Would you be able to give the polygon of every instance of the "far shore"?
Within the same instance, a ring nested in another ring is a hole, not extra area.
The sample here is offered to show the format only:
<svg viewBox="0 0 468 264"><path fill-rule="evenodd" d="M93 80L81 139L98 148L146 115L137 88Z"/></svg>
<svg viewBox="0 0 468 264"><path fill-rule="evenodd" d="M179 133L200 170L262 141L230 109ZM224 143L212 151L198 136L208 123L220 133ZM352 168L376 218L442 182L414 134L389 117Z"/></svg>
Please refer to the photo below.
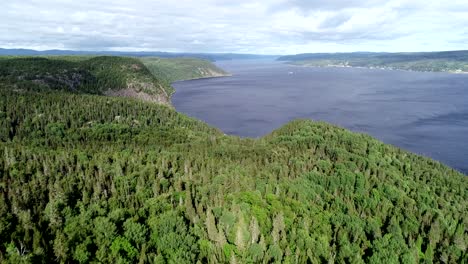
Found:
<svg viewBox="0 0 468 264"><path fill-rule="evenodd" d="M351 68L362 69L379 70L400 71L415 72L436 73L440 73L461 74L468 74L468 72L466 71L421 71L409 69L404 69L394 68L388 67L390 68L382 67L376 67L370 66L372 67L359 66L339 65L328 65L324 66L316 65L301 64L297 64L293 62L286 62L286 64L293 66L303 67L307 67L328 68Z"/></svg>

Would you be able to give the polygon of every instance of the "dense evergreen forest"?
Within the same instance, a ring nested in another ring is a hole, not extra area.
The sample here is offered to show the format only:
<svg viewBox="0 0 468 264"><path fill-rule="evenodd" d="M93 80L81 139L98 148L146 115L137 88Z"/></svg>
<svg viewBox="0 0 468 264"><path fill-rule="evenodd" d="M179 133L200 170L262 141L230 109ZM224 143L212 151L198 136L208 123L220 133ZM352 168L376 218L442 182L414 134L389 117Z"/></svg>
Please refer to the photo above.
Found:
<svg viewBox="0 0 468 264"><path fill-rule="evenodd" d="M445 52L426 52L404 53L371 53L367 52L347 53L330 53L302 54L280 57L279 60L284 61L288 61L293 64L297 65L321 67L335 66L348 67L357 67L380 68L418 71L439 72L460 72L458 73L468 72L468 51L447 51Z"/></svg>
<svg viewBox="0 0 468 264"><path fill-rule="evenodd" d="M245 139L224 135L221 131L179 113L167 106L135 99L102 96L102 88L93 84L121 80L98 73L106 72L105 67L94 68L89 59L25 59L13 67L8 58L0 62L0 263L467 263L468 228L468 177L437 162L382 143L366 135L354 133L325 123L306 120L294 121L259 139ZM70 85L60 82L64 68L90 81L91 85ZM134 74L132 67L123 67L117 63L113 66L127 76ZM90 71L80 72L74 63L88 64ZM132 59L109 57L105 60L125 62ZM29 61L40 60L40 71ZM156 80L169 79L164 76L155 76ZM143 64L141 71L148 71Z"/></svg>

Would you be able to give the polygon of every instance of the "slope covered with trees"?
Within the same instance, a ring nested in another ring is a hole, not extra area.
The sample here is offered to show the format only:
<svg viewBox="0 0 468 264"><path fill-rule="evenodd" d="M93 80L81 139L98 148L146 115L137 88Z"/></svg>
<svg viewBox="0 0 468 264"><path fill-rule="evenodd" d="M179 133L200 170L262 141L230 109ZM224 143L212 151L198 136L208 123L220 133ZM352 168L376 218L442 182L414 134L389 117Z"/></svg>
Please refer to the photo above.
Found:
<svg viewBox="0 0 468 264"><path fill-rule="evenodd" d="M165 76L167 82L171 83L176 81L194 79L216 77L227 76L228 73L216 66L211 61L193 58L170 58L144 57L140 59L155 76Z"/></svg>
<svg viewBox="0 0 468 264"><path fill-rule="evenodd" d="M364 67L371 68L394 69L419 71L440 72L447 72L464 73L468 72L468 51L448 51L446 52L431 52L409 53L369 53L363 52L359 53L330 53L302 54L280 57L279 60L286 61L292 64L305 66L326 67L332 66L345 67Z"/></svg>
<svg viewBox="0 0 468 264"><path fill-rule="evenodd" d="M273 262L296 263L434 263L467 263L468 225L467 213L468 182L465 176L437 162L382 143L366 135L358 134L324 123L305 120L294 121L260 139L243 139L226 135L214 128L178 113L169 107L133 99L84 94L64 89L21 89L12 81L0 83L0 263L269 263Z"/></svg>
<svg viewBox="0 0 468 264"><path fill-rule="evenodd" d="M100 94L105 94L119 96L134 97L146 100L160 103L170 105L170 97L173 92L173 88L164 81L157 78L136 58L122 57L108 57L72 56L56 57L52 56L50 57L7 57L0 59L0 83L18 90L34 90L38 91L49 90L62 90L77 93Z"/></svg>

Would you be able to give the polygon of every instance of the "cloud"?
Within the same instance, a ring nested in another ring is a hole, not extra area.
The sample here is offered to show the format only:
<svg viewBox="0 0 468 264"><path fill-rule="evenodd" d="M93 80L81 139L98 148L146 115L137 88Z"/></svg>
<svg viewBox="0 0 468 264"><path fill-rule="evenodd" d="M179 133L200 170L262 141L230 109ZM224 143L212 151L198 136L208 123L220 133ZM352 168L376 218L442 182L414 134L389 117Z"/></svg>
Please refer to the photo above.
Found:
<svg viewBox="0 0 468 264"><path fill-rule="evenodd" d="M323 20L320 24L320 28L323 29L332 28L336 28L340 26L349 21L352 17L351 15L344 13L339 13L335 15L334 15L329 18Z"/></svg>
<svg viewBox="0 0 468 264"><path fill-rule="evenodd" d="M279 10L287 8L295 8L303 11L320 10L330 10L335 11L352 8L370 8L381 5L385 4L386 0L349 0L345 1L341 0L288 0L290 1L285 1L276 6L274 5L272 10Z"/></svg>
<svg viewBox="0 0 468 264"><path fill-rule="evenodd" d="M467 33L465 29L468 22L468 2L464 0L441 1L403 0L352 0L346 1L326 0L240 0L236 1L220 0L179 0L175 3L161 0L103 0L99 1L83 0L79 1L65 0L10 0L0 4L0 47L15 48L95 50L147 50L205 52L241 52L274 54L308 52L358 51L407 51L461 49L466 48Z"/></svg>

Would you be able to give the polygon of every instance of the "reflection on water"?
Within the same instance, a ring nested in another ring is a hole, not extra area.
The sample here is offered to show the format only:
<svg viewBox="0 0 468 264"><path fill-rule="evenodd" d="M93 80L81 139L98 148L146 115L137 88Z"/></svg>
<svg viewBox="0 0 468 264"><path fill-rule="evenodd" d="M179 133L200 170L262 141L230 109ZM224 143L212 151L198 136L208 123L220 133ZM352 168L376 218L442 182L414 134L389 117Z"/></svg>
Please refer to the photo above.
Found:
<svg viewBox="0 0 468 264"><path fill-rule="evenodd" d="M217 64L235 75L231 77L187 81L175 83L176 92L172 100L177 110L202 120L221 129L228 134L250 137L260 137L296 118L307 118L324 121L345 127L354 131L367 133L385 142L441 161L466 173L468 172L468 75L461 75L442 73L430 73L344 68L311 68L291 66L271 61L230 61Z"/></svg>

